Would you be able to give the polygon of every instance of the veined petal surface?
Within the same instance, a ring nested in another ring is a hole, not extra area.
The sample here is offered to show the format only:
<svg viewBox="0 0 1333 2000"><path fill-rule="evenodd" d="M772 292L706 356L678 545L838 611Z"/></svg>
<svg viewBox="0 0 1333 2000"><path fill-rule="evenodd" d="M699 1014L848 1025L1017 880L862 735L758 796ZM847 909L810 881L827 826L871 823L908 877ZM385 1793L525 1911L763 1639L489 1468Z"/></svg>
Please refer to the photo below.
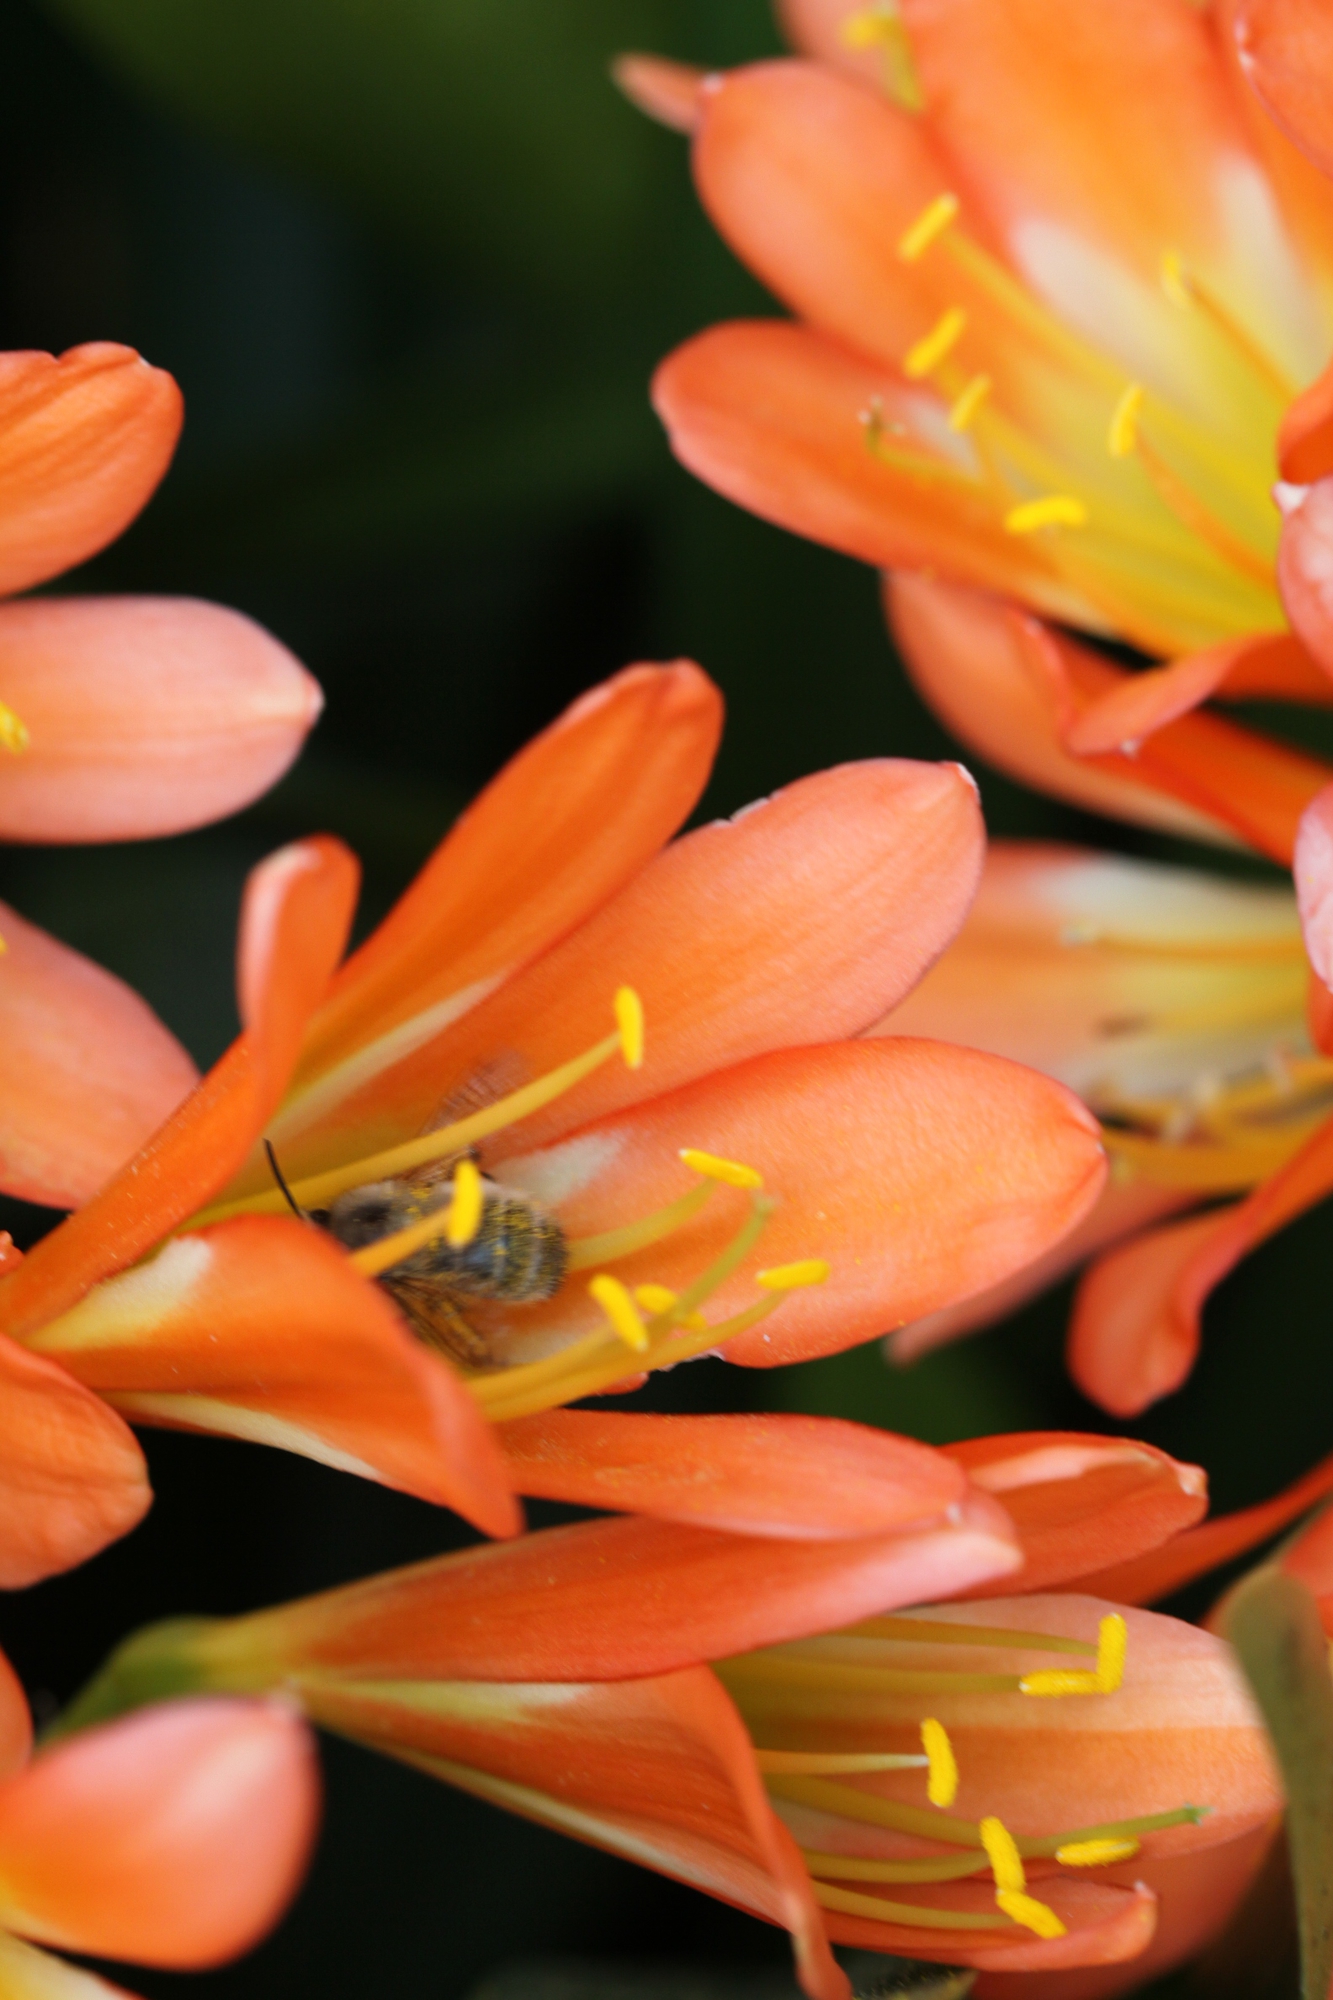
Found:
<svg viewBox="0 0 1333 2000"><path fill-rule="evenodd" d="M1325 174L1333 174L1333 137L1330 132L1327 79L1333 71L1333 23L1320 0L1242 0L1236 11L1235 29L1241 62L1247 77L1273 116Z"/></svg>

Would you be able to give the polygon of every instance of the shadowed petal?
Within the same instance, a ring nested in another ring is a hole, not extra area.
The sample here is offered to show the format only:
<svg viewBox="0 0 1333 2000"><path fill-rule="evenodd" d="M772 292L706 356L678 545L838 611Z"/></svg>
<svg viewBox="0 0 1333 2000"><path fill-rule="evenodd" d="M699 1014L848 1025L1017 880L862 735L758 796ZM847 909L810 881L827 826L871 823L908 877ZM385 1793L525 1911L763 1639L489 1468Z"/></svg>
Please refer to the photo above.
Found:
<svg viewBox="0 0 1333 2000"><path fill-rule="evenodd" d="M1041 1897L1066 1926L1066 1935L1045 1941L1016 1926L985 1932L961 1932L903 1925L835 1911L825 1914L829 1935L839 1943L955 1965L959 1963L1023 1974L1026 1994L1033 1994L1032 1973L1057 1974L1062 1967L1117 1964L1138 1958L1153 1935L1157 1912L1157 1898L1148 1887L1124 1889L1102 1881L1042 1877L1037 1885ZM994 1890L991 1882L914 1886L906 1893L912 1904L932 1905L978 1916L994 1911Z"/></svg>
<svg viewBox="0 0 1333 2000"><path fill-rule="evenodd" d="M87 559L117 537L141 509L163 475L174 450L182 419L182 398L171 376L146 364L133 350L111 343L89 343L57 357L35 352L5 353L0 360L0 593L6 596L46 580Z"/></svg>
<svg viewBox="0 0 1333 2000"><path fill-rule="evenodd" d="M153 1133L198 1080L194 1063L141 998L114 976L0 904L0 933L6 948L0 959L0 1094L5 1108L0 1140L0 1179L5 1191L40 1204L68 1208L88 1200Z"/></svg>
<svg viewBox="0 0 1333 2000"><path fill-rule="evenodd" d="M412 1336L384 1291L361 1277L327 1234L291 1218L248 1216L172 1240L153 1261L94 1288L72 1311L44 1326L31 1343L125 1413L149 1422L243 1437L284 1448L455 1508L489 1533L514 1533L521 1524L494 1436L456 1375Z"/></svg>
<svg viewBox="0 0 1333 2000"><path fill-rule="evenodd" d="M1292 635L1258 634L1224 643L1125 678L1116 686L1088 704L1063 733L1064 746L1079 757L1137 747L1149 735L1213 697L1291 699L1328 705L1333 702L1333 678L1321 670Z"/></svg>
<svg viewBox="0 0 1333 2000"><path fill-rule="evenodd" d="M1235 31L1242 66L1252 85L1277 121L1325 173L1333 175L1333 127L1330 123L1328 78L1333 72L1333 20L1321 0L1242 0L1236 11Z"/></svg>
<svg viewBox="0 0 1333 2000"><path fill-rule="evenodd" d="M83 1952L185 1969L215 1965L246 1950L272 1927L294 1892L306 1865L318 1816L318 1776L310 1734L292 1710L275 1704L199 1699L172 1704L122 1719L43 1752L0 1793L0 1923L29 1938Z"/></svg>
<svg viewBox="0 0 1333 2000"><path fill-rule="evenodd" d="M32 1723L27 1701L17 1677L5 1656L0 1652L0 1780L6 1780L26 1763L32 1745Z"/></svg>
<svg viewBox="0 0 1333 2000"><path fill-rule="evenodd" d="M197 827L236 811L270 787L292 762L323 706L318 685L286 648L250 619L223 607L181 597L42 599L0 607L0 698L19 715L29 738L25 751L0 757L0 839L35 842L138 840Z"/></svg>

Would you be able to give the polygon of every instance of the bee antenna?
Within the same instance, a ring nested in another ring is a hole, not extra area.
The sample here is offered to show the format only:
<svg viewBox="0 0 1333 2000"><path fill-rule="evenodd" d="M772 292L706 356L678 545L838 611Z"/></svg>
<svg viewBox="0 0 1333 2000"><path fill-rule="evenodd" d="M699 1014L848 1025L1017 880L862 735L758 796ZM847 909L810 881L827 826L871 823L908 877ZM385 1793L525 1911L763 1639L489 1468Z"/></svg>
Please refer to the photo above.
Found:
<svg viewBox="0 0 1333 2000"><path fill-rule="evenodd" d="M292 1211L301 1220L308 1221L309 1217L296 1201L279 1165L271 1142L265 1137L263 1144L274 1179Z"/></svg>

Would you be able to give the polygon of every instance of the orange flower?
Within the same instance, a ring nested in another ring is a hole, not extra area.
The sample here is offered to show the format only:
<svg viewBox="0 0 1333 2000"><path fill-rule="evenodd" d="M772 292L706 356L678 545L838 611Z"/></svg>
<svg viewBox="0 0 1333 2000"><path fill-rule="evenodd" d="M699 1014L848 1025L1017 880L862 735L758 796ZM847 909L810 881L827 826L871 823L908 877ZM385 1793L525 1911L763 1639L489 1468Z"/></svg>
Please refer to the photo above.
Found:
<svg viewBox="0 0 1333 2000"><path fill-rule="evenodd" d="M143 1420L263 1439L454 1506L493 1533L517 1521L494 1425L548 1414L538 1432L513 1433L514 1478L540 1493L582 1477L589 1500L656 1489L672 1449L632 1443L622 1425L558 1418L554 1408L726 1343L728 1357L758 1367L835 1350L983 1288L1049 1248L1095 1201L1105 1171L1092 1120L1064 1087L999 1059L930 1042L849 1040L907 991L961 923L981 864L981 831L973 786L957 767L881 761L816 775L739 816L659 849L703 788L721 720L717 693L696 667L633 668L581 700L483 793L379 930L337 971L355 892L355 865L336 841L303 842L256 870L243 908L238 979L245 1033L137 1159L0 1281L0 1365L38 1396L34 1370L53 1370L62 1392ZM469 1291L395 1284L395 1267L455 1226L470 1197L475 1210L457 1245L487 1245L487 1202L560 1253L537 1298L513 1300L489 1274ZM368 1185L410 1226L385 1238L385 1223L336 1237L337 1202ZM92 1445L51 1473L76 1515L92 1490ZM72 1434L42 1436L17 1400L13 1456L29 1466ZM458 1368L411 1335L395 1301L409 1306ZM106 1538L104 1513L66 1546L65 1562ZM433 1183L391 1181L438 1161ZM484 1143L485 1182L463 1149ZM294 1218L290 1199L331 1226Z"/></svg>
<svg viewBox="0 0 1333 2000"><path fill-rule="evenodd" d="M1225 1920L1260 1860L1280 1802L1262 1730L1222 1642L1172 1620L1052 1591L1117 1557L1145 1559L1203 1511L1203 1475L1143 1445L1066 1433L976 1440L949 1453L972 1481L953 1518L875 1540L780 1542L636 1519L590 1522L444 1558L247 1618L152 1627L119 1649L61 1726L72 1729L164 1693L284 1687L319 1722L519 1812L690 1882L792 1930L806 1991L830 2000L846 1990L828 1955L828 1938L1011 1974L1124 1964L1123 1986L1187 1955ZM1011 1508L1036 1596L1002 1597L1012 1560L991 1495ZM899 1612L924 1594L991 1600Z"/></svg>
<svg viewBox="0 0 1333 2000"><path fill-rule="evenodd" d="M265 1702L210 1698L147 1710L30 1757L31 1729L26 1703L8 1664L0 1656L0 1985L8 2000L44 2000L56 1993L88 2000L129 2000L122 1990L50 1958L40 1945L181 1970L209 1968L249 1950L278 1920L303 1876L318 1819L319 1785L310 1734L290 1708Z"/></svg>

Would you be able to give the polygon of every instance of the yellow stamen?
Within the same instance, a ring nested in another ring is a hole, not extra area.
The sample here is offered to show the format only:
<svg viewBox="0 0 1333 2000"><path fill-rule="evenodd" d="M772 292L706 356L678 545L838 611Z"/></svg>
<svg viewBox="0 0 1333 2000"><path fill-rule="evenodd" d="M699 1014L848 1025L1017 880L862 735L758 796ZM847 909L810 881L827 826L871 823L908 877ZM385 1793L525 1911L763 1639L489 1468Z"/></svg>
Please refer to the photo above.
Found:
<svg viewBox="0 0 1333 2000"><path fill-rule="evenodd" d="M957 1880L979 1872L984 1865L982 1857L975 1853L925 1857L903 1861L882 1861L802 1849L808 1870L813 1876L845 1881L888 1882L931 1882Z"/></svg>
<svg viewBox="0 0 1333 2000"><path fill-rule="evenodd" d="M615 993L613 1005L621 1042L621 1049L626 1066L631 1070L639 1070L644 1059L644 1015L641 1001L636 991L628 986L621 986Z"/></svg>
<svg viewBox="0 0 1333 2000"><path fill-rule="evenodd" d="M468 1232L455 1241L454 1230L470 1218L473 1196L464 1192L461 1205L456 1178L454 1196L449 1203L440 1205L418 1221L349 1254L349 1261L363 1276L376 1277L398 1265L443 1236L454 1247L462 1247L474 1236L479 1225L484 1196L480 1176L471 1161L461 1161L459 1169L469 1168L476 1177L476 1218Z"/></svg>
<svg viewBox="0 0 1333 2000"><path fill-rule="evenodd" d="M1067 1928L1052 1909L1047 1905L1022 1892L998 1890L995 1898L997 1906L1015 1922L1031 1930L1042 1939L1054 1939L1067 1935Z"/></svg>
<svg viewBox="0 0 1333 2000"><path fill-rule="evenodd" d="M812 1884L816 1898L823 1907L884 1922L951 1931L995 1931L998 1927L989 1915L941 1908L937 1906L918 1906L861 1894L816 1880Z"/></svg>
<svg viewBox="0 0 1333 2000"><path fill-rule="evenodd" d="M678 1156L690 1170L707 1178L740 1188L756 1190L763 1188L762 1175L747 1165L692 1148L682 1148Z"/></svg>
<svg viewBox="0 0 1333 2000"><path fill-rule="evenodd" d="M1137 440L1137 424L1145 393L1141 384L1132 383L1127 386L1116 405L1108 428L1107 449L1113 458L1125 458L1133 453Z"/></svg>
<svg viewBox="0 0 1333 2000"><path fill-rule="evenodd" d="M903 109L914 113L922 108L923 98L908 34L893 0L875 0L872 4L845 19L840 28L840 41L849 49L862 50L878 47L882 50L884 89Z"/></svg>
<svg viewBox="0 0 1333 2000"><path fill-rule="evenodd" d="M676 1324L685 1325L695 1330L705 1329L707 1323L702 1313L696 1312L690 1314L683 1320L672 1311L678 1305L678 1295L665 1286L649 1283L637 1285L634 1289L635 1301L652 1316L671 1314Z"/></svg>
<svg viewBox="0 0 1333 2000"><path fill-rule="evenodd" d="M907 448L894 442L895 437L910 435L907 426L897 419L886 424L882 403L876 397L861 415L867 448L878 462L908 477L928 485L942 482L975 495L981 490L982 482L975 471L919 449Z"/></svg>
<svg viewBox="0 0 1333 2000"><path fill-rule="evenodd" d="M1100 1621L1096 1668L1092 1671L1054 1670L1038 1672L1024 1677L1020 1684L1021 1692L1031 1696L1057 1696L1115 1693L1122 1684L1127 1651L1127 1626L1120 1614L1110 1614Z"/></svg>
<svg viewBox="0 0 1333 2000"><path fill-rule="evenodd" d="M29 731L17 713L5 703L0 702L0 746L14 754L20 754L28 749L30 742Z"/></svg>
<svg viewBox="0 0 1333 2000"><path fill-rule="evenodd" d="M947 420L950 429L958 434L967 430L980 407L990 392L992 385L991 378L982 372L972 377L950 407Z"/></svg>
<svg viewBox="0 0 1333 2000"><path fill-rule="evenodd" d="M947 1732L937 1719L927 1718L920 1725L921 1741L929 1763L927 1794L930 1803L937 1808L946 1809L954 1803L958 1789L959 1775L955 1756Z"/></svg>
<svg viewBox="0 0 1333 2000"><path fill-rule="evenodd" d="M910 349L902 364L904 374L911 380L919 380L929 375L950 352L964 332L967 324L967 314L959 307L950 307L944 311L932 329Z"/></svg>
<svg viewBox="0 0 1333 2000"><path fill-rule="evenodd" d="M817 1775L875 1772L927 1766L928 1758L917 1754L873 1753L821 1754L755 1748L755 1758L761 1772L778 1774Z"/></svg>
<svg viewBox="0 0 1333 2000"><path fill-rule="evenodd" d="M1074 496L1060 493L1041 497L1016 505L1004 516L1004 527L1010 534L1025 535L1049 526L1083 527L1087 521L1087 508Z"/></svg>
<svg viewBox="0 0 1333 2000"><path fill-rule="evenodd" d="M711 1196L715 1183L704 1179L672 1203L634 1222L585 1238L574 1239L569 1243L567 1269L578 1270L620 1260L673 1234L699 1212Z"/></svg>
<svg viewBox="0 0 1333 2000"><path fill-rule="evenodd" d="M931 201L899 239L896 252L901 260L909 263L917 261L931 244L948 228L959 212L960 206L958 197L950 192L944 192Z"/></svg>
<svg viewBox="0 0 1333 2000"><path fill-rule="evenodd" d="M1025 1631L999 1626L965 1624L953 1621L929 1620L910 1615L885 1615L868 1618L846 1629L849 1635L914 1643L978 1646L1052 1652L1072 1652L1093 1656L1099 1649L1092 1642L1060 1635Z"/></svg>
<svg viewBox="0 0 1333 2000"><path fill-rule="evenodd" d="M1163 253L1160 260L1159 273L1163 291L1173 304L1184 307L1192 303L1191 294L1185 279L1183 261L1178 252L1168 250Z"/></svg>
<svg viewBox="0 0 1333 2000"><path fill-rule="evenodd" d="M611 1274L599 1274L590 1281L588 1288L590 1295L605 1313L616 1334L635 1352L643 1353L649 1347L649 1333L626 1286Z"/></svg>
<svg viewBox="0 0 1333 2000"><path fill-rule="evenodd" d="M1137 455L1162 501L1181 523L1238 574L1265 587L1271 586L1273 573L1271 560L1253 550L1207 507L1145 437L1138 433L1135 440Z"/></svg>
<svg viewBox="0 0 1333 2000"><path fill-rule="evenodd" d="M1022 1892L1026 1887L1026 1878L1019 1852L1012 1835L999 1818L990 1815L979 1822L979 1833L999 1891Z"/></svg>
<svg viewBox="0 0 1333 2000"><path fill-rule="evenodd" d="M766 1290L780 1292L818 1285L826 1281L830 1274L830 1267L824 1259L811 1258L759 1271L756 1275L756 1283Z"/></svg>
<svg viewBox="0 0 1333 2000"><path fill-rule="evenodd" d="M1133 1840L1097 1839L1067 1843L1056 1850L1056 1859L1064 1865L1076 1867L1092 1867L1105 1865L1131 1858L1139 1852L1139 1843Z"/></svg>
<svg viewBox="0 0 1333 2000"><path fill-rule="evenodd" d="M457 1165L453 1179L453 1196L448 1210L444 1234L449 1247L457 1249L464 1247L475 1238L482 1220L484 1205L484 1190L482 1177L472 1159L464 1158Z"/></svg>
<svg viewBox="0 0 1333 2000"><path fill-rule="evenodd" d="M1258 341L1235 317L1205 282L1185 265L1178 252L1167 250L1160 260L1160 276L1163 289L1174 305L1198 308L1228 343L1237 349L1283 404L1294 398L1297 387Z"/></svg>

